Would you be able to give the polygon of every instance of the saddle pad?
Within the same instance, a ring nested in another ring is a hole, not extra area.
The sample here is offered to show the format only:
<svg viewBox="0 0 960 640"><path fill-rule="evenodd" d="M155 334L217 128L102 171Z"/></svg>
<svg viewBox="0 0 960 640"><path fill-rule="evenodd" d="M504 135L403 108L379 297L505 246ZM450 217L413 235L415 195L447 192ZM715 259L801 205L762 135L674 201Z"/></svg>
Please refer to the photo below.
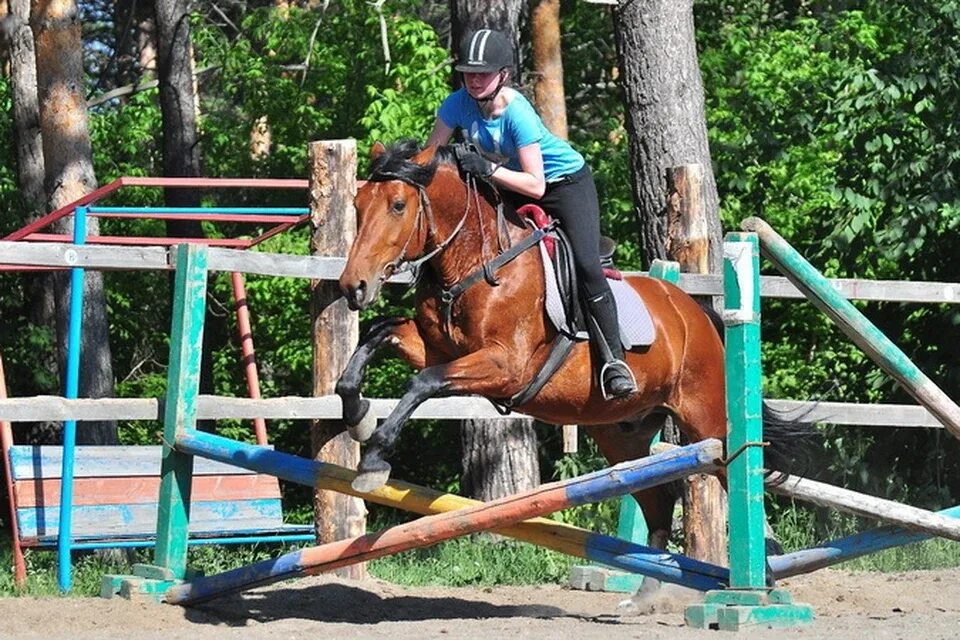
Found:
<svg viewBox="0 0 960 640"><path fill-rule="evenodd" d="M656 335L651 316L640 295L626 281L607 278L608 283L616 301L621 341L626 350L636 346L644 346L652 344ZM544 268L546 296L546 309L549 317L558 330L564 330L571 324L566 317L556 280L555 271L543 243L539 243L539 247ZM579 331L576 337L583 340L588 337L586 331Z"/></svg>

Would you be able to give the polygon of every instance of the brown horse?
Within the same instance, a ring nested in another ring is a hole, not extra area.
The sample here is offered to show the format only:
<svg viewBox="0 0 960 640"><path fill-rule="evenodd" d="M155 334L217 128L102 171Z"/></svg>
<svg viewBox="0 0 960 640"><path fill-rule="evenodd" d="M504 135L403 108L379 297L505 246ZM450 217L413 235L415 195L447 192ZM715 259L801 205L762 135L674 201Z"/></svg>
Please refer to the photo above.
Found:
<svg viewBox="0 0 960 640"><path fill-rule="evenodd" d="M486 278L472 277L508 243L517 244L532 231L508 213L506 224L499 222L492 203L460 176L450 147L419 149L412 143L398 144L387 151L379 143L374 147L372 175L355 197L359 228L339 284L351 309L362 309L374 302L385 279L419 260L422 266L416 292L416 318L381 319L374 324L350 360L336 387L343 402L344 420L357 440L369 437L354 487L367 492L385 483L391 466L385 461L401 429L417 406L432 396L477 395L501 401L519 393L544 365L557 334L544 309L545 291L540 252L528 249L497 271ZM548 423L582 425L611 464L648 455L650 442L662 422L646 419L656 414L671 414L689 441L725 437L726 427L723 343L713 320L693 298L669 282L646 277L631 277L628 282L640 294L653 319L657 336L651 346L630 350L625 357L636 378L638 392L622 399L605 400L599 387L589 344L577 343L559 369L533 398L515 408ZM359 392L364 368L377 348L388 343L418 371L395 409L378 428ZM636 494L647 519L653 545L662 546L669 531L674 499L661 489ZM454 297L449 289L467 278L477 282ZM768 430L768 440L778 436Z"/></svg>

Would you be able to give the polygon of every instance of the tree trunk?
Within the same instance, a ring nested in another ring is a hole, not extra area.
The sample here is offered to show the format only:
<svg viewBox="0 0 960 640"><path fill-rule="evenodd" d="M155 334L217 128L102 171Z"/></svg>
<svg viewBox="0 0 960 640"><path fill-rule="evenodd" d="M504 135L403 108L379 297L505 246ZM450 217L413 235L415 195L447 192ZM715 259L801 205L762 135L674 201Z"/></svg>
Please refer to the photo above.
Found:
<svg viewBox="0 0 960 640"><path fill-rule="evenodd" d="M42 140L40 128L34 39L30 24L30 0L10 0L4 27L7 37L6 55L9 65L19 189L24 212L23 223L30 223L45 213L44 170ZM34 326L48 329L53 336L56 327L53 277L50 273L26 272L22 277L25 294L27 317ZM55 442L57 437L58 423L43 422L22 426L19 430L28 442ZM36 365L42 371L57 371L56 349L40 350L36 351ZM27 395L57 393L56 389L38 387L33 389L25 387Z"/></svg>
<svg viewBox="0 0 960 640"><path fill-rule="evenodd" d="M506 421L498 420L463 420L461 428L461 442L463 469L461 481L461 494L479 500L488 501L537 487L540 477L536 435L533 419L526 418Z"/></svg>
<svg viewBox="0 0 960 640"><path fill-rule="evenodd" d="M310 167L310 196L311 218L314 229L311 244L311 255L345 256L356 233L356 216L352 202L356 189L357 156L355 140L313 142L309 145ZM336 383L359 339L358 315L349 311L335 281L314 282L311 298L312 333L314 349L313 358L314 396L333 395ZM326 543L361 535L365 532L366 512L363 500L332 491L317 490L314 497L315 520L318 543ZM342 420L332 421L318 421L311 426L311 438L315 459L354 469L360 462L360 447L344 431ZM365 564L358 564L337 569L337 575L359 579L365 577Z"/></svg>
<svg viewBox="0 0 960 640"><path fill-rule="evenodd" d="M460 422L463 466L462 491L469 496L484 499L496 498L525 488L536 487L539 483L538 447L532 419L520 419L507 422L498 420L468 419ZM451 0L452 40L451 46L456 56L461 41L469 32L482 28L496 29L506 34L511 41L519 45L519 27L523 2L519 0L500 2L469 0ZM455 74L455 84L459 83L459 74Z"/></svg>
<svg viewBox="0 0 960 640"><path fill-rule="evenodd" d="M656 258L665 259L668 229L666 172L669 167L693 163L704 166L703 200L709 231L709 264L711 273L718 273L721 265L721 230L718 215L718 197L709 155L702 81L698 65L693 19L692 0L649 0L644 2L621 3L614 11L615 32L625 104L632 172L633 192L640 229L640 239L646 266Z"/></svg>
<svg viewBox="0 0 960 640"><path fill-rule="evenodd" d="M45 185L48 207L52 210L68 205L96 188L84 91L80 24L75 0L49 0L34 4L31 22L35 36L40 124L46 173ZM114 384L109 340L107 311L102 273L90 270L85 277L80 393L82 397L98 398L112 396ZM65 354L67 321L69 310L69 294L68 277L62 273L56 277L57 332L61 353ZM85 423L77 432L78 444L116 444L116 423L111 421ZM68 217L57 229L64 233L72 233L73 219ZM89 234L97 234L99 227L95 217L88 222Z"/></svg>
<svg viewBox="0 0 960 640"><path fill-rule="evenodd" d="M160 98L163 121L163 153L164 175L170 177L199 177L201 173L200 151L197 126L197 103L193 77L193 61L187 0L156 0L155 11L157 33ZM200 205L199 192L195 189L182 189L166 188L165 203L167 207L194 207ZM200 221L167 221L168 234L178 237L202 237Z"/></svg>
<svg viewBox="0 0 960 640"><path fill-rule="evenodd" d="M667 252L669 259L679 262L681 272L704 274L708 273L708 227L702 200L703 167L699 163L667 169L668 206ZM683 494L683 517L685 537L685 554L695 559L723 566L728 566L727 541L727 503L725 494L718 478L709 474L694 474L685 480Z"/></svg>
<svg viewBox="0 0 960 640"><path fill-rule="evenodd" d="M646 2L620 4L614 12L615 31L627 117L634 200L640 229L640 239L646 265L658 258L680 260L685 271L718 273L721 265L722 240L718 211L718 197L711 165L707 136L703 89L696 51L692 1L650 0ZM695 519L698 515L709 516L725 511L719 487L695 476L685 489L686 501L685 512ZM713 538L725 533L725 522L714 519L687 533L688 552L717 563L725 553L725 548L705 544L704 537ZM691 192L682 172L670 173L672 167L695 164L703 168L696 176L699 188ZM684 213L695 207L700 214L695 225ZM678 437L665 432L664 439L674 443Z"/></svg>
<svg viewBox="0 0 960 640"><path fill-rule="evenodd" d="M531 9L531 30L532 68L534 79L534 100L539 113L549 131L560 138L567 139L567 120L565 102L564 81L560 39L560 0L538 0Z"/></svg>
<svg viewBox="0 0 960 640"><path fill-rule="evenodd" d="M197 119L198 103L194 78L194 67L187 0L156 0L154 8L158 48L157 55L159 88L163 128L163 171L165 177L200 177L202 173ZM223 321L207 307L199 385L200 393L211 394L214 390L212 357L215 346L213 339L219 332L215 329ZM164 193L165 206L173 208L199 207L201 203L199 189L165 188ZM203 238L204 234L200 220L167 220L165 224L167 236L179 238ZM214 421L201 421L197 428L211 432L215 430Z"/></svg>

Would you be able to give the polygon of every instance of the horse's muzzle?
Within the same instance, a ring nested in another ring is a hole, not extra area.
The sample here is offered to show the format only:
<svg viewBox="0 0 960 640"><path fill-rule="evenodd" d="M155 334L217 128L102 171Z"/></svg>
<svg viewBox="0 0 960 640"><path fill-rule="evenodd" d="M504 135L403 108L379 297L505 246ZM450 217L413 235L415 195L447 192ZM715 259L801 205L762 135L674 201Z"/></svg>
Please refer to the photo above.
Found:
<svg viewBox="0 0 960 640"><path fill-rule="evenodd" d="M366 280L361 280L355 283L345 283L341 281L340 287L350 309L356 311L364 309L370 306L376 299L378 295L380 286L378 282L371 287Z"/></svg>

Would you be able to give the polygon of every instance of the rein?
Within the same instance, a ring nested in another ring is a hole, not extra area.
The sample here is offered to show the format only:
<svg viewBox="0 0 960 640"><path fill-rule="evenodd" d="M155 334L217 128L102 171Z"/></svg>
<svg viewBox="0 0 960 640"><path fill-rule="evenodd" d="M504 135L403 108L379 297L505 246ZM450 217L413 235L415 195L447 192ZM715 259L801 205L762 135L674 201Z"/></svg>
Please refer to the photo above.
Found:
<svg viewBox="0 0 960 640"><path fill-rule="evenodd" d="M405 258L407 250L414 235L420 227L422 219L425 215L431 236L435 238L437 233L435 220L429 198L424 186L404 176L393 173L381 172L376 176L390 179L400 180L418 189L418 206L417 219L409 235L396 259L385 265L379 277L381 282L385 281L392 275L401 274L409 271L414 274L413 282L418 279L420 266L443 251L459 233L465 224L469 210L469 199L463 215L451 234L432 250L419 257L409 260Z"/></svg>

